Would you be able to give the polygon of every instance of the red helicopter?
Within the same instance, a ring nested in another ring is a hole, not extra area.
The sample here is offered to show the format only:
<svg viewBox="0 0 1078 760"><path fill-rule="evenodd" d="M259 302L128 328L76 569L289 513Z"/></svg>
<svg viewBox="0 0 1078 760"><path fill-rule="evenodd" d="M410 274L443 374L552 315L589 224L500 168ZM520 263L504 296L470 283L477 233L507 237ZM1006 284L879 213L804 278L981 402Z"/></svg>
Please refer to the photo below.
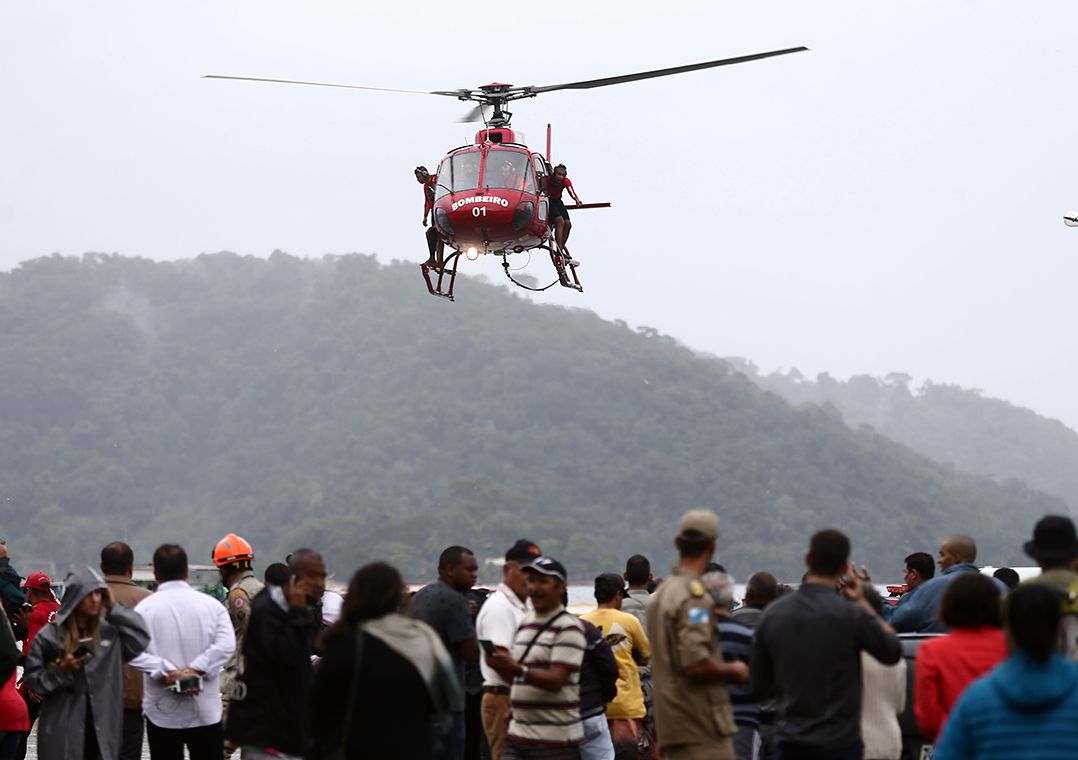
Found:
<svg viewBox="0 0 1078 760"><path fill-rule="evenodd" d="M583 90L763 59L809 50L803 46L631 74L553 85L521 87L498 83L484 85L475 90L417 91L323 82L210 74L203 78L267 82L454 97L479 104L461 122L484 120L484 128L477 132L473 143L451 150L441 161L436 174L433 222L442 243L452 251L438 268L425 262L420 267L430 294L454 300L454 286L461 254L473 261L483 254L500 256L506 276L517 286L539 292L556 285L583 291L574 262L553 238L549 216L552 169L550 162L550 128L548 124L546 155L530 150L510 124L512 114L504 108L509 102L559 90ZM516 280L511 273L508 256L540 248L548 252L558 278L541 289ZM572 209L610 207L610 202L573 205ZM484 107L492 108L492 116L485 118Z"/></svg>

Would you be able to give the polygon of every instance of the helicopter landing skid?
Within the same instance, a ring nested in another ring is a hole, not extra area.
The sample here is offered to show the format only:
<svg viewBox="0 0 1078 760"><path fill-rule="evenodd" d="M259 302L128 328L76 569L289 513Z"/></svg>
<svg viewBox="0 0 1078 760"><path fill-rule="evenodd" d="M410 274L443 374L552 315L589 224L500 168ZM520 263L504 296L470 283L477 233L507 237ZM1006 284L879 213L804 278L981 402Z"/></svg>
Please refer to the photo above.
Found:
<svg viewBox="0 0 1078 760"><path fill-rule="evenodd" d="M454 288L460 254L459 250L450 255L447 261L443 262L443 267L439 269L427 264L421 264L421 270L430 294L436 296L446 298L450 301L454 301ZM447 290L443 290L443 284L448 274ZM432 270L437 276L436 284L432 279L431 274Z"/></svg>
<svg viewBox="0 0 1078 760"><path fill-rule="evenodd" d="M558 275L559 281L562 286L568 288L573 289L579 292L583 292L583 288L576 271L576 267L567 265L567 257L558 250L554 244L546 247L550 254L552 262Z"/></svg>

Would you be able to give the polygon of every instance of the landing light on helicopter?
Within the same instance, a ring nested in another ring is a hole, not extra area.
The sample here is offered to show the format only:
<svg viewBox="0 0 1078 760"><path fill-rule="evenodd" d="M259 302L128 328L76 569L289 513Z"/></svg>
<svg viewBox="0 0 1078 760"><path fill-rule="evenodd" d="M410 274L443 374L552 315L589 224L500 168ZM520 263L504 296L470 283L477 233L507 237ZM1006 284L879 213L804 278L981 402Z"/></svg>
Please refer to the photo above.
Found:
<svg viewBox="0 0 1078 760"><path fill-rule="evenodd" d="M478 259L479 255L477 248L473 247L468 247L465 252L466 258L470 261L475 261Z"/></svg>

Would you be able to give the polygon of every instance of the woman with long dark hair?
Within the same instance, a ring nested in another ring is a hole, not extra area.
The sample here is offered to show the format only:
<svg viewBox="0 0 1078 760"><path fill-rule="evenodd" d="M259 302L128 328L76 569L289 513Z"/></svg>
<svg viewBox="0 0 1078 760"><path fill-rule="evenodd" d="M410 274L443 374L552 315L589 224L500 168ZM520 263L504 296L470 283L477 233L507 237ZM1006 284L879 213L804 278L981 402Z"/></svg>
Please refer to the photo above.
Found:
<svg viewBox="0 0 1078 760"><path fill-rule="evenodd" d="M35 636L26 660L24 679L30 695L43 700L38 724L37 755L40 760L108 760L118 756L123 716L123 665L141 653L149 644L149 634L141 617L135 612L115 603L105 582L96 572L88 568L67 575L61 608L54 619Z"/></svg>
<svg viewBox="0 0 1078 760"><path fill-rule="evenodd" d="M405 588L397 570L386 563L373 563L362 568L352 577L339 620L324 634L324 656L316 669L311 697L312 732L316 742L314 758L342 756L350 759L399 757L421 760L435 756L439 725L455 711L463 710L463 696L449 655L436 632L425 623L399 613L405 600Z"/></svg>

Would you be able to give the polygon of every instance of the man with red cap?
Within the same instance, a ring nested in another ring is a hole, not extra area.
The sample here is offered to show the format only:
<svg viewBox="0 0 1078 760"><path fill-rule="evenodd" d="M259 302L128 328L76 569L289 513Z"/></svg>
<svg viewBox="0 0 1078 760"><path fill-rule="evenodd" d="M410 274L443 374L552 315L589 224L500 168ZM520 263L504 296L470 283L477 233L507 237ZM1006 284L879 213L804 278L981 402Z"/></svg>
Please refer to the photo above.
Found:
<svg viewBox="0 0 1078 760"><path fill-rule="evenodd" d="M42 572L33 572L20 584L26 594L28 602L32 606L27 619L27 631L22 652L28 653L33 640L37 633L55 618L60 604L52 590L51 581L48 575ZM17 690L26 703L31 728L39 715L41 699L28 691L24 682L19 682ZM26 740L24 736L20 750L20 757L25 757Z"/></svg>

